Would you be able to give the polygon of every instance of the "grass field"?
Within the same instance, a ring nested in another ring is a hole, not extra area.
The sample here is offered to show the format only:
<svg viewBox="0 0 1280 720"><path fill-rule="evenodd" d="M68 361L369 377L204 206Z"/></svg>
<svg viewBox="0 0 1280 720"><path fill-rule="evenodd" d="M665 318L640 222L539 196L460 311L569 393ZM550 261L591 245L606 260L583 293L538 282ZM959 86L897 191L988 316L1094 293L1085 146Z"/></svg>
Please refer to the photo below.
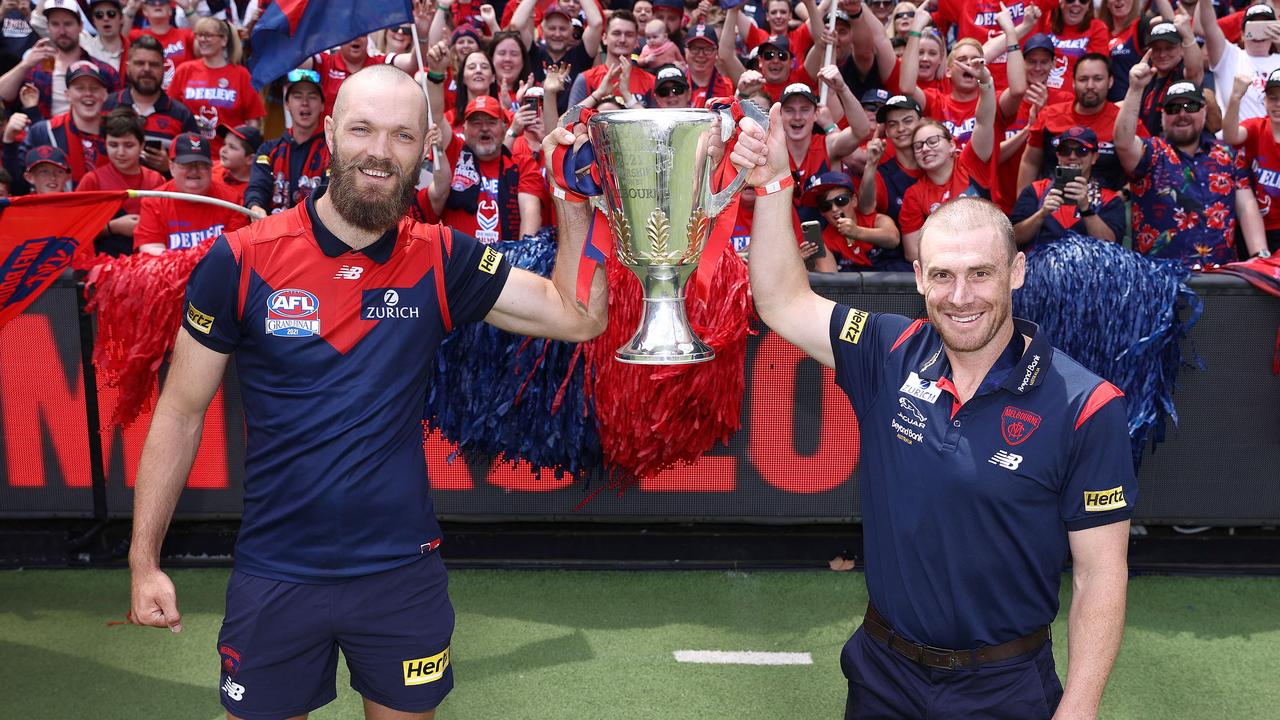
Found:
<svg viewBox="0 0 1280 720"><path fill-rule="evenodd" d="M451 573L451 594L459 615L452 654L458 684L437 715L444 720L528 718L601 719L839 718L845 685L838 666L839 650L859 620L867 598L861 573L801 572L599 572L470 570ZM218 671L214 645L222 613L226 570L175 570L185 630L181 635L107 623L123 618L128 602L128 573L116 569L0 572L0 718L211 719L222 717L217 695ZM1102 718L1280 718L1280 578L1188 578L1140 577L1131 582L1125 642L1104 701ZM774 667L677 664L671 653L682 649L810 652L815 664ZM362 717L340 662L338 700L311 716L324 720ZM1065 612L1071 588L1064 577L1063 612L1054 628L1060 674L1065 668Z"/></svg>

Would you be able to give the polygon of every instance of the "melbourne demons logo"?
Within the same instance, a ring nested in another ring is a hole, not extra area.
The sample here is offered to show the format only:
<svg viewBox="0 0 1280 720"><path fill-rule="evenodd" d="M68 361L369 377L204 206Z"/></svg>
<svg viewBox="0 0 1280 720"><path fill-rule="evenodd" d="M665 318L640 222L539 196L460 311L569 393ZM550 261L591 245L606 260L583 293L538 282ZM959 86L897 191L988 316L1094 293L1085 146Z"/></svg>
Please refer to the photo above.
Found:
<svg viewBox="0 0 1280 720"><path fill-rule="evenodd" d="M266 320L266 333L279 337L307 337L320 333L320 323L318 309L319 303L316 297L307 291L296 289L283 289L272 294L268 300L268 314Z"/></svg>
<svg viewBox="0 0 1280 720"><path fill-rule="evenodd" d="M222 668L229 676L234 677L238 672L240 666L241 658L240 653L232 647L225 644L219 645L219 650L222 660Z"/></svg>
<svg viewBox="0 0 1280 720"><path fill-rule="evenodd" d="M1011 446L1016 446L1028 439L1040 425L1041 417L1037 414L1011 406L1006 406L1001 417L1001 430L1006 443Z"/></svg>

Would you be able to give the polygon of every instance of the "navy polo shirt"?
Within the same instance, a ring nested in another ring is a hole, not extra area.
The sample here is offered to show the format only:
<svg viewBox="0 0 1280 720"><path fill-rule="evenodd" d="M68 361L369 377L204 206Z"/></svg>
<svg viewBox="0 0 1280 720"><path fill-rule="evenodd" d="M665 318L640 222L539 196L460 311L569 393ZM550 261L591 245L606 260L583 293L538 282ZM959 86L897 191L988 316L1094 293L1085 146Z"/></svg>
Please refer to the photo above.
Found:
<svg viewBox="0 0 1280 720"><path fill-rule="evenodd" d="M235 553L235 567L248 574L294 582L324 583L380 572L411 562L439 546L441 536L429 497L423 448L422 409L440 341L452 326L483 319L497 300L511 269L500 253L463 234L405 219L373 244L354 252L323 225L314 210L315 194L308 201L218 239L193 272L187 287L183 327L195 340L220 353L235 353L247 431L243 516Z"/></svg>
<svg viewBox="0 0 1280 720"><path fill-rule="evenodd" d="M926 321L864 312L837 304L829 323L838 385L846 392L858 417L861 441L861 490L867 582L871 601L897 632L915 642L950 649L969 649L1008 642L1050 623L1057 615L1060 574L1069 552L1067 533L1129 519L1137 493L1122 392L1054 349L1033 323L1015 319L1015 335L972 399L960 404L940 336ZM1022 335L1031 337L1024 352Z"/></svg>

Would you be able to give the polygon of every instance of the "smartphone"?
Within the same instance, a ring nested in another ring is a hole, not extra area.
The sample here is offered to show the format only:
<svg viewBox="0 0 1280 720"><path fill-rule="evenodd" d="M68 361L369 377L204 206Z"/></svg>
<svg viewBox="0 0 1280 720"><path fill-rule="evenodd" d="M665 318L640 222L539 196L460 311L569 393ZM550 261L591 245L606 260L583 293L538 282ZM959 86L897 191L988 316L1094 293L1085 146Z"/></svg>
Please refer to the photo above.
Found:
<svg viewBox="0 0 1280 720"><path fill-rule="evenodd" d="M537 112L540 106L540 98L536 96L526 97L522 102L523 108Z"/></svg>
<svg viewBox="0 0 1280 720"><path fill-rule="evenodd" d="M143 142L144 149L153 150L159 152L163 152L163 145L162 141L153 139L148 139Z"/></svg>
<svg viewBox="0 0 1280 720"><path fill-rule="evenodd" d="M1271 40L1272 27L1280 26L1280 21L1257 21L1248 23L1245 27L1244 36L1246 40L1263 41Z"/></svg>
<svg viewBox="0 0 1280 720"><path fill-rule="evenodd" d="M822 236L821 225L819 221L805 221L801 225L803 241L814 243L818 249L817 253L811 257L818 258L825 257L827 252Z"/></svg>
<svg viewBox="0 0 1280 720"><path fill-rule="evenodd" d="M1054 181L1053 188L1065 192L1065 186L1080 176L1080 169L1073 167L1057 166L1054 170Z"/></svg>

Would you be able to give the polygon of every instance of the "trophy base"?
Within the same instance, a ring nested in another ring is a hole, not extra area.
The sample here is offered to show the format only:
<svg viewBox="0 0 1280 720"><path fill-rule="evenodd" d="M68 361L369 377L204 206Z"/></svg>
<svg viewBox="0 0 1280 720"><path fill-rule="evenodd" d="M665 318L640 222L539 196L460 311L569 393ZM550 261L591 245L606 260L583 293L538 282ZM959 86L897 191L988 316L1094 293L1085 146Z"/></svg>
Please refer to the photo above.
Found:
<svg viewBox="0 0 1280 720"><path fill-rule="evenodd" d="M672 365L693 364L712 360L715 356L714 350L695 335L688 322L682 297L655 299L645 298L643 315L640 327L629 342L615 351L615 357L618 361L629 364Z"/></svg>

